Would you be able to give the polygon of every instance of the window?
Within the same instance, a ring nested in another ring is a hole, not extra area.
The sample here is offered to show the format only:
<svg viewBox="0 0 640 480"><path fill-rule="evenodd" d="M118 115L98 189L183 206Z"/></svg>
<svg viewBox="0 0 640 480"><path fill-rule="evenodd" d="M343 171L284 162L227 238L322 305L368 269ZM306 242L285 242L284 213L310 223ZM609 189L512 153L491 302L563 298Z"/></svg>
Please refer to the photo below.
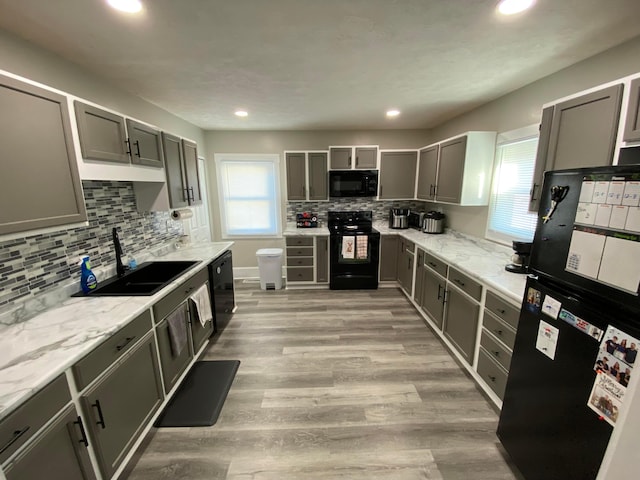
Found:
<svg viewBox="0 0 640 480"><path fill-rule="evenodd" d="M215 154L221 215L222 234L223 238L245 236L279 236L281 232L280 220L279 181L279 155L224 154Z"/></svg>
<svg viewBox="0 0 640 480"><path fill-rule="evenodd" d="M513 240L532 241L538 219L536 213L528 212L531 184L533 176L538 139L537 125L514 131L499 135L495 163L494 173L489 210L489 218L486 235L490 239L509 244Z"/></svg>

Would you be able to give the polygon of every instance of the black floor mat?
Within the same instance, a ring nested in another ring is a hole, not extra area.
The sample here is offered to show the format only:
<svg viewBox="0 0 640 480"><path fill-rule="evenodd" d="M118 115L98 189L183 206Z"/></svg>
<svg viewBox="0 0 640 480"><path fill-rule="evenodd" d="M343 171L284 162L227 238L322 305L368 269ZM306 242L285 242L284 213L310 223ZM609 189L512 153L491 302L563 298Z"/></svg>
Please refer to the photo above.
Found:
<svg viewBox="0 0 640 480"><path fill-rule="evenodd" d="M212 426L217 420L240 363L238 360L227 360L223 361L197 361L181 385L154 424L155 427Z"/></svg>

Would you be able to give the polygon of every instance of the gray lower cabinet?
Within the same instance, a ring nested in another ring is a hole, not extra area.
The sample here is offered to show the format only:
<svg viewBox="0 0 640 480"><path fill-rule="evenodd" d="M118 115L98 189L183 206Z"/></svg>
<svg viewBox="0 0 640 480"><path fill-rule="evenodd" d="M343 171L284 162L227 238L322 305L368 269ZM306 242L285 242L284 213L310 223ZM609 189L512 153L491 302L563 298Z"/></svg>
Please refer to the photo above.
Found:
<svg viewBox="0 0 640 480"><path fill-rule="evenodd" d="M81 149L83 158L85 159L119 163L130 163L124 117L75 100L74 105Z"/></svg>
<svg viewBox="0 0 640 480"><path fill-rule="evenodd" d="M420 150L419 155L418 178L417 192L416 195L418 199L433 201L435 198L435 194L437 182L437 172L439 149L439 145L434 145L434 146Z"/></svg>
<svg viewBox="0 0 640 480"><path fill-rule="evenodd" d="M70 119L66 97L50 91L0 75L0 157L2 161L2 173L0 183L0 235L87 221L87 216L73 143ZM6 208L18 204L20 208Z"/></svg>
<svg viewBox="0 0 640 480"><path fill-rule="evenodd" d="M435 193L437 200L441 202L460 203L461 199L466 155L467 136L463 136L440 144L438 181Z"/></svg>
<svg viewBox="0 0 640 480"><path fill-rule="evenodd" d="M86 392L80 398L87 424L85 425L94 448L103 478L111 478L124 459L129 450L163 400L162 388L158 372L157 356L154 338L150 332L134 349L100 380Z"/></svg>
<svg viewBox="0 0 640 480"><path fill-rule="evenodd" d="M629 99L625 121L625 125L623 137L623 141L630 142L640 141L640 78L637 78L631 81L630 88Z"/></svg>
<svg viewBox="0 0 640 480"><path fill-rule="evenodd" d="M190 330L194 355L198 352L203 345L207 342L214 330L213 319L209 320L203 324L200 319L195 303L190 300L189 303L190 314L189 316ZM207 288L211 288L207 282Z"/></svg>
<svg viewBox="0 0 640 480"><path fill-rule="evenodd" d="M473 363L473 357L476 343L476 339L478 324L478 319L480 308L478 304L470 299L464 294L453 288L448 287L446 294L446 318L444 323L443 332L446 337L452 342L468 363Z"/></svg>
<svg viewBox="0 0 640 480"><path fill-rule="evenodd" d="M320 237L316 237L316 281L319 283L325 283L329 282L329 237L322 236Z"/></svg>
<svg viewBox="0 0 640 480"><path fill-rule="evenodd" d="M132 163L142 165L160 168L164 166L161 136L161 132L154 128L127 118L126 121L130 153Z"/></svg>
<svg viewBox="0 0 640 480"><path fill-rule="evenodd" d="M87 449L88 443L85 430L81 419L77 414L74 406L70 405L63 412L48 428L43 432L13 461L4 470L7 480L33 480L37 479L60 480L91 480L96 478L91 465Z"/></svg>
<svg viewBox="0 0 640 480"><path fill-rule="evenodd" d="M379 199L413 199L415 192L415 185L417 158L417 151L382 151L380 159L379 190Z"/></svg>
<svg viewBox="0 0 640 480"><path fill-rule="evenodd" d="M351 169L352 153L352 147L335 147L330 149L330 169Z"/></svg>
<svg viewBox="0 0 640 480"><path fill-rule="evenodd" d="M508 376L508 371L503 368L495 358L481 346L478 357L477 372L482 377L485 382L496 394L501 399L503 399L506 387L506 384Z"/></svg>
<svg viewBox="0 0 640 480"><path fill-rule="evenodd" d="M420 305L422 301L423 292L424 268L425 270L424 261L424 254L425 252L421 249L417 249L416 260L416 265L415 284L414 288L413 299Z"/></svg>
<svg viewBox="0 0 640 480"><path fill-rule="evenodd" d="M411 294L413 285L413 271L415 255L414 252L414 243L399 236L398 245L398 252L397 277L401 287L408 293Z"/></svg>
<svg viewBox="0 0 640 480"><path fill-rule="evenodd" d="M297 237L287 237L286 240L286 273L287 283L298 282L314 282L314 242L313 237L307 237L299 236Z"/></svg>
<svg viewBox="0 0 640 480"><path fill-rule="evenodd" d="M397 268L398 269L398 235L381 235L380 246L380 268L379 277L380 281L396 281L398 278Z"/></svg>
<svg viewBox="0 0 640 480"><path fill-rule="evenodd" d="M446 286L446 280L431 269L425 267L423 271L422 289L423 291L422 298L420 303L423 310L434 322L440 328L442 328L444 315L444 294Z"/></svg>
<svg viewBox="0 0 640 480"><path fill-rule="evenodd" d="M156 326L156 333L160 358L160 364L163 376L165 393L168 393L175 384L190 362L193 357L193 352L189 344L187 330L189 322L189 313L188 302L185 301ZM184 324L182 325L184 337L184 344L180 352L174 351L171 340L172 335L169 324L169 320L173 315L181 317Z"/></svg>
<svg viewBox="0 0 640 480"><path fill-rule="evenodd" d="M309 152L308 157L309 186L308 190L309 200L328 200L328 161L326 152Z"/></svg>
<svg viewBox="0 0 640 480"><path fill-rule="evenodd" d="M355 169L377 169L377 155L378 151L377 147L356 147L355 152Z"/></svg>

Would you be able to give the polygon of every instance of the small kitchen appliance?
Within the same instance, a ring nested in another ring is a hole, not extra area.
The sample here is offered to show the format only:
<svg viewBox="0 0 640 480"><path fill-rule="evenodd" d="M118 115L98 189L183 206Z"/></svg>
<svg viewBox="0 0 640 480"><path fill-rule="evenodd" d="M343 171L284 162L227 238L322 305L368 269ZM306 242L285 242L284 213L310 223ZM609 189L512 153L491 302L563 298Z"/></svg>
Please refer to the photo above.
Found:
<svg viewBox="0 0 640 480"><path fill-rule="evenodd" d="M330 197L376 197L378 188L378 170L337 170L329 172L329 193Z"/></svg>
<svg viewBox="0 0 640 480"><path fill-rule="evenodd" d="M532 244L532 242L513 241L512 246L514 253L511 258L511 262L505 266L505 270L509 272L524 274L528 273L529 262Z"/></svg>
<svg viewBox="0 0 640 480"><path fill-rule="evenodd" d="M396 229L406 229L409 227L409 223L408 223L410 211L409 209L391 208L389 214L389 228Z"/></svg>
<svg viewBox="0 0 640 480"><path fill-rule="evenodd" d="M430 211L424 215L422 227L422 231L425 233L434 234L439 234L444 233L444 226L445 216L443 213L435 211Z"/></svg>
<svg viewBox="0 0 640 480"><path fill-rule="evenodd" d="M409 213L408 220L408 224L410 228L415 228L413 229L421 230L423 225L423 221L425 214L424 212L418 212L410 211Z"/></svg>

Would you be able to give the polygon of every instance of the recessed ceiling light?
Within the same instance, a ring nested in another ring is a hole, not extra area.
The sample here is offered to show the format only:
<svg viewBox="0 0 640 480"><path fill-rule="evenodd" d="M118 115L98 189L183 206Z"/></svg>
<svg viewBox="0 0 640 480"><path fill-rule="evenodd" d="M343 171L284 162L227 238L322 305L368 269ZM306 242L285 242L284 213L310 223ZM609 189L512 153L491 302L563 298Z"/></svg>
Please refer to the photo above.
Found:
<svg viewBox="0 0 640 480"><path fill-rule="evenodd" d="M400 111L395 109L391 110L389 110L386 112L386 116L389 117L395 117L399 115L400 113Z"/></svg>
<svg viewBox="0 0 640 480"><path fill-rule="evenodd" d="M248 112L243 110L237 110L235 113L236 116L241 117L246 117L248 116Z"/></svg>
<svg viewBox="0 0 640 480"><path fill-rule="evenodd" d="M526 10L530 8L535 4L535 0L501 0L499 3L497 8L499 12L504 15L511 15L519 13Z"/></svg>
<svg viewBox="0 0 640 480"><path fill-rule="evenodd" d="M130 13L139 13L142 9L142 5L140 0L107 0L107 3L113 8L123 12Z"/></svg>

